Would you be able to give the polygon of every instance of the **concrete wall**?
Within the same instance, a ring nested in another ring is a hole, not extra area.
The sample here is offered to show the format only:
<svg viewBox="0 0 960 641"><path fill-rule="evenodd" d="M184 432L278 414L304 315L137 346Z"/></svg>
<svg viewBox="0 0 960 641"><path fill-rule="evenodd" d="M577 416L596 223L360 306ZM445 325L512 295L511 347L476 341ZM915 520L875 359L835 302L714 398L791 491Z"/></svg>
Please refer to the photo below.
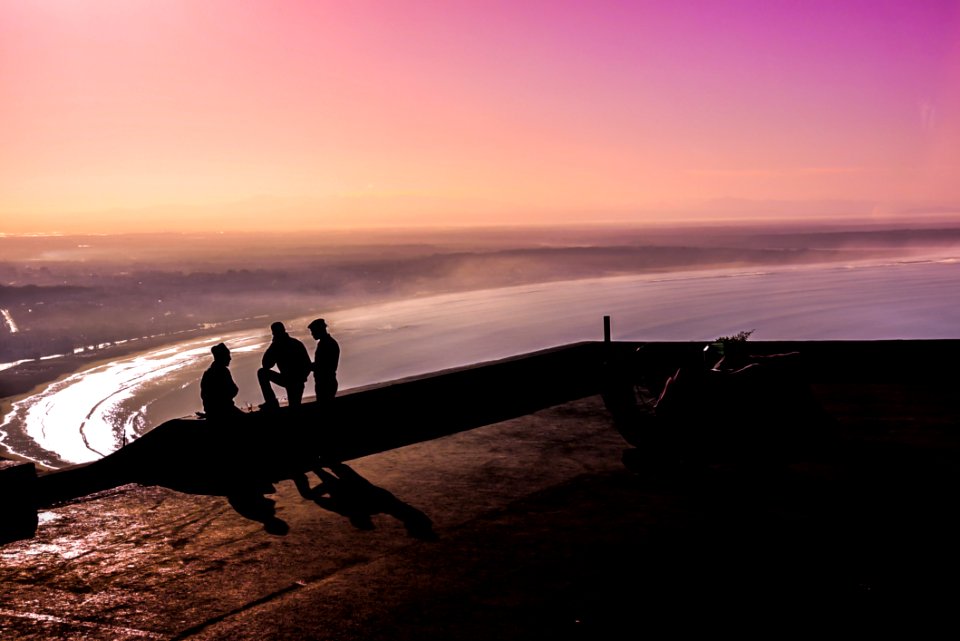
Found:
<svg viewBox="0 0 960 641"><path fill-rule="evenodd" d="M246 428L259 434L282 433L292 428L318 436L309 445L344 461L532 413L537 410L599 393L610 376L640 378L654 391L680 366L703 363L704 342L583 342L500 360L376 385L343 393L321 412L307 404L299 414L286 408L273 415L251 414ZM180 419L163 424L125 448L95 463L36 475L31 464L0 476L0 510L8 539L35 527L35 508L131 482L171 482L176 480L149 476L210 467L209 460L223 459L221 474L236 460L249 461L268 454L257 439L250 439L253 449L244 452L242 432L226 431L220 436L199 420ZM960 353L960 341L748 341L749 352L758 354L801 351L805 378L811 383L909 381L957 379L952 367ZM222 455L225 440L233 444L229 456Z"/></svg>

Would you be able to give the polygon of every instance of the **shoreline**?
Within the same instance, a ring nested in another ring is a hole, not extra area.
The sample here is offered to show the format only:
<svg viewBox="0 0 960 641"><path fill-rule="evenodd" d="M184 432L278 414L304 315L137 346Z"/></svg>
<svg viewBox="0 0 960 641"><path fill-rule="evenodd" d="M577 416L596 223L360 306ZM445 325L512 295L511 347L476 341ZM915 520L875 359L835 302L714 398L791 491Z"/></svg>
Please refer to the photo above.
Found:
<svg viewBox="0 0 960 641"><path fill-rule="evenodd" d="M4 371L0 377L4 379L1 390L12 389L15 393L0 397L0 411L5 419L15 403L39 392L65 377L120 359L183 341L197 341L209 337L212 343L219 334L256 330L263 332L266 338L267 315L256 315L210 328L199 328L152 338L136 340L90 352L68 355L44 361L30 361ZM375 300L363 300L364 305L357 305L360 301L353 299L344 299L326 306L321 315L329 315L338 310L353 309L359 307L376 306L399 301L412 301L450 295L449 293L423 293L417 296L382 297ZM743 271L745 266L717 269L673 270L669 272L676 278L683 279L693 274L719 274ZM619 326L621 317L623 307L621 297L614 303L605 303L597 308L597 314L613 312ZM643 279L661 271L651 270L642 274L608 276L598 280L614 281L633 278ZM655 341L672 340L667 332L641 333L645 339ZM8 451L4 444L0 442L0 457L19 460L18 456ZM509 289L531 287L530 283L509 288L492 288L496 292ZM408 358L418 359L423 354L413 351L402 358ZM569 280L564 282L598 281L597 277ZM928 338L941 338L937 333L927 337L919 336L914 340L924 340ZM669 283L661 283L662 279L656 279L659 287L675 287ZM456 294L467 294L478 290L458 290ZM307 313L295 317L298 321L306 317ZM789 275L795 272L795 266L786 271ZM835 263L829 262L819 267L829 267ZM382 338L378 338L375 344L381 346ZM689 334L673 331L676 336ZM516 354L522 353L525 349L517 348ZM595 319L599 329L600 315ZM403 319L401 323L409 323L414 321ZM489 331L490 327L480 327L484 331ZM722 333L725 329L721 327L718 331ZM807 269L817 266L806 265ZM390 380L384 377L376 380ZM441 332L447 328L440 326ZM378 374L386 374L386 369ZM827 340L836 338L827 336ZM890 338L897 338L894 333ZM20 380L11 381L12 377ZM563 342L570 340L567 336ZM700 340L695 337L689 340ZM294 329L295 334L301 333Z"/></svg>
<svg viewBox="0 0 960 641"><path fill-rule="evenodd" d="M13 410L13 405L72 375L124 358L188 340L208 337L212 340L224 333L252 331L262 329L265 337L269 336L269 314L259 314L251 317L224 322L214 327L200 327L154 337L127 339L123 343L92 351L29 360L1 372L0 375L7 379L0 391L9 386L13 391L0 397L0 422ZM321 314L327 314L365 304L379 304L397 300L423 297L397 296L360 301L350 298L332 302ZM35 462L11 452L0 441L0 461ZM308 311L290 318L297 318L312 314ZM10 378L21 379L11 384L7 383ZM318 315L322 312L312 312ZM429 296L436 294L423 294Z"/></svg>
<svg viewBox="0 0 960 641"><path fill-rule="evenodd" d="M179 330L165 335L119 339L125 342L94 351L28 360L5 370L0 370L0 378L26 378L24 382L0 383L0 406L5 414L10 403L29 395L42 385L48 385L68 375L110 360L191 338L212 337L224 331L246 331L261 327L267 335L270 314L257 314L246 318L224 321L211 328L199 327ZM652 267L623 274L590 275L581 277L526 281L493 287L455 288L439 288L438 290L359 298L347 296L334 301L324 307L324 311L311 312L320 315L357 307L446 295L563 282L615 279L669 273L684 274L768 267L773 269L787 267L820 267L849 264L850 260L829 260L797 263L791 265L739 264L695 265L665 268ZM867 267L877 262L881 264L906 262L938 262L958 259L938 252L934 254L889 256L882 259L873 256L853 261ZM290 317L298 318L310 315L310 310ZM38 370L28 373L23 372L29 369Z"/></svg>
<svg viewBox="0 0 960 641"><path fill-rule="evenodd" d="M188 338L215 337L222 328L198 328L194 330L187 330L176 334L173 341L170 335L132 340L92 352L85 352L78 354L67 354L46 360L31 360L4 371L4 375L19 377L19 381L13 385L14 393L0 397L0 420L4 419L12 410L15 403L38 393L44 389L77 373L97 367L115 360L180 342ZM0 460L23 462L33 462L10 452L0 441ZM253 330L258 325L251 319L230 329L233 331ZM33 370L25 372L25 368Z"/></svg>
<svg viewBox="0 0 960 641"><path fill-rule="evenodd" d="M123 344L115 344L99 350L29 360L3 371L0 376L26 380L0 386L0 417L4 417L10 411L12 404L68 376L113 360L193 338L214 337L225 331L248 331L260 328L269 336L269 314L258 315L234 321L226 321L214 328L194 328L156 337L125 339ZM531 281L502 287L465 289L452 288L420 293L357 299L349 298L334 302L323 312L313 312L319 315L359 307L452 294L467 294L477 291L582 280L595 280L596 276L552 281ZM686 269L649 269L627 275L634 276L663 273L686 273L738 267L720 266L711 267L693 266ZM604 279L623 278L622 274L598 277ZM298 318L310 315L310 310L294 316ZM12 387L11 393L4 394L4 388ZM0 457L4 451L0 444Z"/></svg>
<svg viewBox="0 0 960 641"><path fill-rule="evenodd" d="M270 314L258 314L250 317L222 322L214 327L199 327L151 337L137 337L130 339L118 339L123 341L98 350L29 360L1 372L0 376L25 378L24 382L11 384L12 392L4 394L0 386L0 408L5 416L11 404L33 394L40 388L54 383L70 375L123 357L192 339L212 338L224 333L262 329L265 336L269 335ZM356 305L356 301L345 300L329 305L325 313L346 309ZM297 314L294 318L311 314L308 310L305 314ZM373 302L385 302L390 298L383 298ZM23 371L32 368L38 371L28 372Z"/></svg>

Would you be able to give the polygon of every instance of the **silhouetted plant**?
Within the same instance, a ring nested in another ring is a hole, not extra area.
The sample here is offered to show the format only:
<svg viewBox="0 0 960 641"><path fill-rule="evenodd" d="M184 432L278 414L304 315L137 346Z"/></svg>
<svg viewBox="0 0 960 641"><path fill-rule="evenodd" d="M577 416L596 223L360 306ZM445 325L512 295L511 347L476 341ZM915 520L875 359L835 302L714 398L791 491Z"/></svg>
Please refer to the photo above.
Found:
<svg viewBox="0 0 960 641"><path fill-rule="evenodd" d="M746 341L755 330L754 328L750 330L745 330L729 336L720 336L713 342L722 344L735 343L741 343Z"/></svg>

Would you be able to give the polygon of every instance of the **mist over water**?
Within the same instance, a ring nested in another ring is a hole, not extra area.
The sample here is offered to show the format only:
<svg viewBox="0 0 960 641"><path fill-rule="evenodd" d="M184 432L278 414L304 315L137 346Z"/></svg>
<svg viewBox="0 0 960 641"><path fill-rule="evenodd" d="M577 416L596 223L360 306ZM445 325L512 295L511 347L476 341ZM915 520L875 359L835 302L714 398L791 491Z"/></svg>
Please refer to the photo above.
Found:
<svg viewBox="0 0 960 641"><path fill-rule="evenodd" d="M755 340L898 339L960 338L960 263L950 258L715 269L570 280L442 294L346 308L324 314L341 346L340 390L509 356L578 341L602 339L602 316L611 315L613 339L635 341L682 340L707 341L719 336L753 328ZM193 414L199 408L199 377L210 362L209 347L223 340L235 355L230 367L240 388L238 405L261 403L255 372L269 340L268 321L262 330L227 332L217 336L194 339L120 359L71 376L15 404L0 430L0 443L9 450L52 467L97 459L167 419ZM313 343L305 327L314 316L283 318L291 334L303 340L312 354ZM312 393L312 380L307 383L307 397Z"/></svg>

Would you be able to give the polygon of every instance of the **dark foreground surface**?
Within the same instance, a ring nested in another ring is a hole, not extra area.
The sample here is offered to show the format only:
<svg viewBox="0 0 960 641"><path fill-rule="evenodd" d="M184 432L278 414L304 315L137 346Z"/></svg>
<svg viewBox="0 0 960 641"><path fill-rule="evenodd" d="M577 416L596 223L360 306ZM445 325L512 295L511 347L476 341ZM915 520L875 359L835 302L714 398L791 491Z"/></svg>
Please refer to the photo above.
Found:
<svg viewBox="0 0 960 641"><path fill-rule="evenodd" d="M277 483L274 494L276 520L269 528L223 497L132 484L41 511L36 537L0 546L0 637L4 639L603 639L718 631L779 635L801 629L863 631L906 621L911 629L951 621L960 592L960 524L956 518L960 482L960 415L952 385L894 382L816 384L815 395L835 421L839 447L785 465L718 464L696 468L628 469L620 460L626 447L598 395L497 424L351 461L326 479L326 488L306 499L289 480Z"/></svg>

